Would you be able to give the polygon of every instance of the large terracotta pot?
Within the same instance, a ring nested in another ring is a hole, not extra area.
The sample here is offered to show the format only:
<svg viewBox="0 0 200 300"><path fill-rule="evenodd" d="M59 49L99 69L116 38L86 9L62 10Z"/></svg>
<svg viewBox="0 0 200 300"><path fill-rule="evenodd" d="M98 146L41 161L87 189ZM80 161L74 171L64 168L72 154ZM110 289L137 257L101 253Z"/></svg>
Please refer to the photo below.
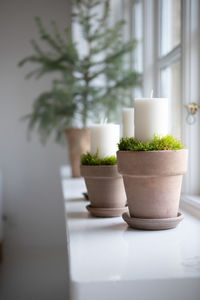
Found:
<svg viewBox="0 0 200 300"><path fill-rule="evenodd" d="M107 208L120 209L125 208L126 204L126 196L124 188L122 176L118 173L116 165L104 165L100 166L81 166L81 175L84 177L88 192L89 199L93 208Z"/></svg>
<svg viewBox="0 0 200 300"><path fill-rule="evenodd" d="M80 170L80 158L81 154L85 153L90 151L90 130L86 128L72 128L65 130L65 131L67 139L69 152L69 156L72 172L72 177L81 177Z"/></svg>
<svg viewBox="0 0 200 300"><path fill-rule="evenodd" d="M122 174L128 203L129 212L131 217L140 218L158 219L161 218L170 218L177 217L181 188L183 174L186 172L187 166L188 150L184 149L183 150L151 151L117 151L118 172Z"/></svg>

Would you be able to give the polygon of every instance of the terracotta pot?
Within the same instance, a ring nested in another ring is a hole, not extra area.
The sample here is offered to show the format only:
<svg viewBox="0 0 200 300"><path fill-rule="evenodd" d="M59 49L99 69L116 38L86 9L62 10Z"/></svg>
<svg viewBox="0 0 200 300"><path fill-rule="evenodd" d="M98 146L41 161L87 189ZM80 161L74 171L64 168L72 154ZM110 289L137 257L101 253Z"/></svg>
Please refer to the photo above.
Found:
<svg viewBox="0 0 200 300"><path fill-rule="evenodd" d="M117 151L118 171L123 175L123 179L127 196L128 206L131 217L142 218L148 218L152 219L157 218L170 218L177 217L181 188L183 174L186 172L187 166L188 150L184 149L183 150L151 151Z"/></svg>
<svg viewBox="0 0 200 300"><path fill-rule="evenodd" d="M86 128L72 128L65 130L65 131L67 139L69 151L69 156L72 172L72 177L81 177L80 170L80 158L81 154L85 153L90 151L90 130Z"/></svg>
<svg viewBox="0 0 200 300"><path fill-rule="evenodd" d="M106 166L81 166L81 175L84 177L88 192L89 199L92 207L97 208L122 208L126 206L126 196L124 188L122 176L118 173L116 165L110 165Z"/></svg>

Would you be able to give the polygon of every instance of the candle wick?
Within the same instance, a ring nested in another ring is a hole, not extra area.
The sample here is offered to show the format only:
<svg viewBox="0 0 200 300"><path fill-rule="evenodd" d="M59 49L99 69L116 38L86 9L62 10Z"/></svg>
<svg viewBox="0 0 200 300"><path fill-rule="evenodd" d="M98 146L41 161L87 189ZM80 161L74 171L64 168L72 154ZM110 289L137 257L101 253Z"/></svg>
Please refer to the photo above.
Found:
<svg viewBox="0 0 200 300"><path fill-rule="evenodd" d="M151 91L151 96L149 97L153 98L153 88Z"/></svg>

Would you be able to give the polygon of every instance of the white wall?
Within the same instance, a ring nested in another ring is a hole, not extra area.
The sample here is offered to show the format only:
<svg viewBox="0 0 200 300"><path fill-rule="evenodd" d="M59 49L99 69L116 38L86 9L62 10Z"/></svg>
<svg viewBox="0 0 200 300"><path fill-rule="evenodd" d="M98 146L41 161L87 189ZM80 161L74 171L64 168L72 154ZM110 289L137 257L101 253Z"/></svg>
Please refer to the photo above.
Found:
<svg viewBox="0 0 200 300"><path fill-rule="evenodd" d="M10 249L16 254L17 249L28 249L41 251L37 249L54 249L59 248L60 257L66 256L65 250L66 242L64 213L63 208L61 186L59 178L59 167L67 162L67 148L62 148L54 143L52 138L45 147L41 145L37 133L33 134L30 143L26 137L26 123L20 121L20 118L31 111L31 107L34 99L37 95L48 88L50 84L50 77L37 81L33 80L25 81L24 78L25 73L32 68L32 65L19 70L17 63L28 54L31 53L30 39L38 36L34 22L34 16L41 16L46 25L50 20L55 19L62 29L65 24L70 23L70 5L68 0L1 0L0 3L0 169L3 174L4 202L4 211L8 218L5 233L6 256ZM63 268L67 265L63 261ZM62 299L57 297L53 299ZM18 284L18 292L20 287Z"/></svg>
<svg viewBox="0 0 200 300"><path fill-rule="evenodd" d="M0 245L3 239L3 196L2 181L2 175L0 172Z"/></svg>

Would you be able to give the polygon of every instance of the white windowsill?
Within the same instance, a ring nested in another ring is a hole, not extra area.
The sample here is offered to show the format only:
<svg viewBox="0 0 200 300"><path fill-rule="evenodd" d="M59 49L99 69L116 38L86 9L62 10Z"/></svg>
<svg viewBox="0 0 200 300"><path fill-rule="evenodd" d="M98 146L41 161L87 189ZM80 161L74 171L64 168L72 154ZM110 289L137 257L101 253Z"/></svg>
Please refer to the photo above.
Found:
<svg viewBox="0 0 200 300"><path fill-rule="evenodd" d="M190 195L182 194L181 197L180 207L184 210L188 212L194 216L198 218L200 218L200 196Z"/></svg>
<svg viewBox="0 0 200 300"><path fill-rule="evenodd" d="M85 300L86 294L88 300L94 300L106 299L108 293L110 299L120 300L127 299L133 299L134 292L136 299L146 300L148 294L148 299L153 300L160 300L160 295L166 290L166 294L161 300L176 299L188 300L188 293L191 295L189 299L194 300L199 299L200 261L199 253L200 249L199 234L200 228L200 213L200 206L198 202L191 213L192 206L186 196L182 195L181 208L184 214L184 221L175 229L163 231L142 231L130 229L124 221L120 218L109 218L105 219L97 218L93 218L87 211L85 206L89 203L82 198L82 192L86 191L85 185L83 179L71 179L64 176L62 183L65 202L70 272L71 300Z"/></svg>

